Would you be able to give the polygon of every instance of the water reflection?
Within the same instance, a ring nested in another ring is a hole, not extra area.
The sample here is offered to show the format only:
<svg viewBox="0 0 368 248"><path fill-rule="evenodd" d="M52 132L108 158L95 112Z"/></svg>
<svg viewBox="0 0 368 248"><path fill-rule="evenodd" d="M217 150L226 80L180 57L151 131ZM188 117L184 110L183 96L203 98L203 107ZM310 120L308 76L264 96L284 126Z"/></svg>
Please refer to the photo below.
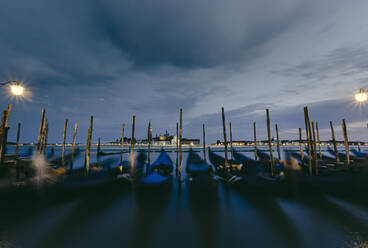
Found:
<svg viewBox="0 0 368 248"><path fill-rule="evenodd" d="M368 247L368 221L366 213L368 206L368 198L351 194L341 195L327 195L315 192L303 195L296 191L291 195L282 195L263 192L255 193L219 183L214 187L203 187L186 182L187 176L183 170L182 183L178 184L175 177L169 187L152 190L133 189L127 185L116 188L106 188L81 194L66 194L42 195L37 197L26 194L18 195L1 195L0 214L0 247L159 247L294 247ZM100 157L100 163L115 161L115 156ZM76 168L81 168L84 156L78 156L75 162ZM54 157L59 158L60 151L55 149ZM151 162L160 154L152 153ZM177 154L173 152L170 155L174 162ZM92 156L91 163L97 162L96 156ZM185 153L182 161L186 161L187 154Z"/></svg>
<svg viewBox="0 0 368 248"><path fill-rule="evenodd" d="M140 188L136 189L135 194L137 209L134 226L132 229L131 237L132 239L132 247L152 247L151 243L154 235L160 235L160 232L165 232L165 230L158 230L157 226L163 214L168 206L172 194L173 184L171 183L168 185L162 185L156 188Z"/></svg>
<svg viewBox="0 0 368 248"><path fill-rule="evenodd" d="M109 191L97 191L92 194L81 198L76 206L58 223L45 234L38 245L38 247L67 247L73 245L72 239L77 239L81 232L92 223L93 223L94 219L104 212L106 209L119 199L120 195L115 191L107 192ZM118 191L122 194L125 192Z"/></svg>
<svg viewBox="0 0 368 248"><path fill-rule="evenodd" d="M218 189L217 185L201 185L191 184L190 181L187 185L188 197L190 205L191 211L193 215L196 226L195 230L199 233L202 244L201 247L218 247L218 239L220 231L219 227L220 223L220 209L219 202Z"/></svg>
<svg viewBox="0 0 368 248"><path fill-rule="evenodd" d="M300 247L301 243L300 236L297 225L290 219L288 215L280 206L275 196L268 194L264 194L262 195L249 192L245 192L239 189L236 192L238 196L242 198L258 213L262 216L271 227L273 234L280 238L282 243L279 247ZM265 234L267 236L266 231Z"/></svg>

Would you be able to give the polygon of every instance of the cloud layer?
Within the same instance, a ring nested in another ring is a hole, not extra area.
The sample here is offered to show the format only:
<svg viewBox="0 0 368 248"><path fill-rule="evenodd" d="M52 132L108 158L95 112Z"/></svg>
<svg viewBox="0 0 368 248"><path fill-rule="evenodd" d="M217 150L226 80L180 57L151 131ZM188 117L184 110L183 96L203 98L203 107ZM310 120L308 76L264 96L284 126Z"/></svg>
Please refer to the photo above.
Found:
<svg viewBox="0 0 368 248"><path fill-rule="evenodd" d="M17 101L9 97L5 91L1 92L0 107L5 108L10 101L14 106L10 124L15 127L18 121L24 123L23 142L35 141L41 107L46 107L51 129L50 142L60 142L64 117L79 123L80 131L78 138L82 143L85 139L89 115L95 115L95 138L101 136L105 142L119 137L121 122L129 123L133 113L137 116L137 136L145 136L147 122L151 120L157 133L174 132L180 107L185 111L185 137L200 137L201 123L205 122L209 128L208 136L211 143L220 137L219 129L221 125L218 118L222 105L229 111L228 120L234 122L234 135L238 140L249 136L253 120L262 123L265 108L269 108L285 137L293 137L295 129L302 125L302 109L304 105L310 106L315 120L320 121L322 126L330 120L338 121L345 117L351 125L353 138L366 137L363 131L365 115L363 111L351 105L353 92L366 85L368 58L368 34L362 32L368 23L364 10L368 5L365 1L329 1L284 0L276 2L271 0L249 1L232 0L176 1L169 0L147 1L83 0L75 2L36 0L32 1L21 0L17 1L4 0L0 4L0 80L21 79L32 93L28 101ZM15 138L14 129L10 134L10 139Z"/></svg>

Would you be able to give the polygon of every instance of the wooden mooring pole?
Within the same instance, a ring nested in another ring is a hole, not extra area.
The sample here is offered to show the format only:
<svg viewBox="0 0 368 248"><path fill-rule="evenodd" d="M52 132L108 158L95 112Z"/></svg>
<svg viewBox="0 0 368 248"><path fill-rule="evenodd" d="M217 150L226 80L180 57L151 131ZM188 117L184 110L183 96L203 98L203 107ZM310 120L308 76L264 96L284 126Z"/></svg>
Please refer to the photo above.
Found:
<svg viewBox="0 0 368 248"><path fill-rule="evenodd" d="M319 152L319 156L322 161L321 143L319 135L319 129L318 122L316 122L316 127L317 139Z"/></svg>
<svg viewBox="0 0 368 248"><path fill-rule="evenodd" d="M253 123L254 135L254 157L256 161L257 159L257 145L256 130L256 122Z"/></svg>
<svg viewBox="0 0 368 248"><path fill-rule="evenodd" d="M334 146L334 150L337 163L338 161L339 163L340 159L338 153L336 142L334 130L333 123L334 122L330 121L331 132L333 145Z"/></svg>
<svg viewBox="0 0 368 248"><path fill-rule="evenodd" d="M40 127L39 129L37 143L36 151L39 152L40 152L40 148L42 132L44 123L45 113L45 108L42 108L41 115Z"/></svg>
<svg viewBox="0 0 368 248"><path fill-rule="evenodd" d="M205 124L203 124L203 151L204 161L206 161L206 148L205 133Z"/></svg>
<svg viewBox="0 0 368 248"><path fill-rule="evenodd" d="M134 145L135 135L134 137L135 133L135 115L133 115L132 118L132 125L131 142L130 157L131 173L133 173L135 172L135 168L134 153Z"/></svg>
<svg viewBox="0 0 368 248"><path fill-rule="evenodd" d="M101 141L99 136L98 138L97 153L97 157L98 159L101 153Z"/></svg>
<svg viewBox="0 0 368 248"><path fill-rule="evenodd" d="M304 160L303 143L302 134L302 130L303 129L299 128L299 142L300 148L301 158L302 164Z"/></svg>
<svg viewBox="0 0 368 248"><path fill-rule="evenodd" d="M19 151L19 145L20 137L21 123L18 123L17 130L16 146L15 150L15 154L18 155Z"/></svg>
<svg viewBox="0 0 368 248"><path fill-rule="evenodd" d="M344 138L345 147L346 155L346 162L348 168L350 165L350 158L349 143L348 139L346 123L345 119L343 119L342 122L342 126Z"/></svg>
<svg viewBox="0 0 368 248"><path fill-rule="evenodd" d="M269 109L266 109L267 124L268 140L270 153L270 157L271 173L272 177L276 176L275 175L274 162L273 150L272 146L271 133L270 122Z"/></svg>
<svg viewBox="0 0 368 248"><path fill-rule="evenodd" d="M230 148L231 156L231 160L234 160L234 155L233 146L232 131L232 126L230 121L229 125L230 131Z"/></svg>
<svg viewBox="0 0 368 248"><path fill-rule="evenodd" d="M12 104L8 104L7 113L5 121L5 127L8 127L8 123L10 115L12 108Z"/></svg>
<svg viewBox="0 0 368 248"><path fill-rule="evenodd" d="M48 123L46 120L46 127L44 139L43 151L45 156L47 155L47 150L48 134Z"/></svg>
<svg viewBox="0 0 368 248"><path fill-rule="evenodd" d="M71 160L70 171L71 173L73 169L74 157L74 153L76 141L77 127L77 123L75 123L73 136L72 149Z"/></svg>
<svg viewBox="0 0 368 248"><path fill-rule="evenodd" d="M176 126L176 173L178 173L178 160L179 144L179 125L177 121Z"/></svg>
<svg viewBox="0 0 368 248"><path fill-rule="evenodd" d="M85 175L88 175L89 171L90 159L90 153L91 143L93 127L93 116L91 116L90 119L90 127L88 131L86 147L85 156L85 163L84 167L85 171Z"/></svg>
<svg viewBox="0 0 368 248"><path fill-rule="evenodd" d="M0 162L0 166L3 164L5 155L6 146L7 142L7 138L8 130L9 128L5 126L6 122L7 114L7 110L4 110L2 113L1 121L0 126Z"/></svg>
<svg viewBox="0 0 368 248"><path fill-rule="evenodd" d="M64 124L63 138L62 145L62 165L64 168L65 164L65 145L66 137L67 127L68 119L65 119Z"/></svg>
<svg viewBox="0 0 368 248"><path fill-rule="evenodd" d="M277 144L278 160L281 160L281 155L280 144L279 137L278 126L276 123L275 125L276 132Z"/></svg>
<svg viewBox="0 0 368 248"><path fill-rule="evenodd" d="M313 157L315 169L315 175L318 176L319 172L319 168L317 156L317 143L316 138L315 125L313 121L312 122L313 139L313 147L314 145L313 153L314 151Z"/></svg>
<svg viewBox="0 0 368 248"><path fill-rule="evenodd" d="M305 126L305 127L306 129L306 134L308 149L308 165L309 173L311 176L313 172L312 169L312 151L311 138L310 140L311 134L310 122L309 118L308 109L307 107L304 107Z"/></svg>
<svg viewBox="0 0 368 248"><path fill-rule="evenodd" d="M41 155L43 151L43 147L45 136L46 128L47 118L45 118L42 131L41 136L40 152Z"/></svg>
<svg viewBox="0 0 368 248"><path fill-rule="evenodd" d="M182 165L182 109L180 109L179 124L179 129L180 127L179 132L179 182L181 181Z"/></svg>
<svg viewBox="0 0 368 248"><path fill-rule="evenodd" d="M227 169L229 169L228 156L227 140L226 133L226 126L225 122L226 124L225 118L224 107L222 107L222 117L223 129L224 145L225 159L225 163L224 167Z"/></svg>
<svg viewBox="0 0 368 248"><path fill-rule="evenodd" d="M152 131L151 122L149 122L147 135L148 147L148 166L150 166L150 158L151 148L150 150L151 146L151 135Z"/></svg>
<svg viewBox="0 0 368 248"><path fill-rule="evenodd" d="M120 165L121 163L120 171L122 172L123 155L124 151L124 131L125 125L126 124L122 123L122 129L121 144L121 159L120 163L121 161Z"/></svg>

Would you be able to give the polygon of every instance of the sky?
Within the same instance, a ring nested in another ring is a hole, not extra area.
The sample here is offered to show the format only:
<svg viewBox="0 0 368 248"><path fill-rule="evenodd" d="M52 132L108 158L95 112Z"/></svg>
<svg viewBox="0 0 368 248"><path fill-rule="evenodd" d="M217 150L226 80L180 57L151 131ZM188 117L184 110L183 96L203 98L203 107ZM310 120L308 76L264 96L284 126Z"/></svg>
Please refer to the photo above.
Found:
<svg viewBox="0 0 368 248"><path fill-rule="evenodd" d="M126 122L126 134L130 136L132 114L136 116L136 138L146 138L148 121L152 122L153 134L162 134L167 130L172 134L176 132L176 123L179 119L179 109L183 108L183 136L187 138L202 138L202 123L206 125L207 144L222 138L221 106L225 108L227 125L231 120L234 140L253 140L253 121L257 123L258 139L266 139L266 108L270 109L272 136L276 135L274 125L278 124L281 139L298 139L298 127L304 128L303 106L308 106L311 120L319 122L321 139L330 139L329 120L334 122L337 139L343 139L341 125L343 117L347 122L349 140L368 140L368 106L355 103L352 95L361 88L368 88L368 19L366 15L368 4L367 0L278 0L226 0L154 0L85 0L73 1L53 0L2 0L0 4L0 81L20 80L27 90L25 98L12 98L6 88L0 88L0 107L4 110L9 102L14 105L9 122L9 141L15 140L17 122L22 123L21 142L36 142L41 116L41 107L45 107L49 125L49 142L62 142L64 119L68 118L67 142L71 142L74 123L78 123L77 143L85 143L90 116L94 115L93 143L100 137L103 142L112 141L121 136L121 125Z"/></svg>

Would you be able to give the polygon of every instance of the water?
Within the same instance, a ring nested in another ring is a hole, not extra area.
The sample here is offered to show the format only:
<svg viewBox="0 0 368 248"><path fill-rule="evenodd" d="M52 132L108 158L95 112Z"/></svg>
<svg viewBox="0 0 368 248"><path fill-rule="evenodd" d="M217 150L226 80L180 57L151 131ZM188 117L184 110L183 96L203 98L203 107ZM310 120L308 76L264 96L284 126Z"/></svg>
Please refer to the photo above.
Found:
<svg viewBox="0 0 368 248"><path fill-rule="evenodd" d="M251 194L220 184L213 190L187 188L187 183L183 183L179 192L176 182L170 189L143 195L130 188L124 190L97 192L79 197L57 196L33 199L2 199L0 207L0 247L247 247L368 247L368 205L366 199L328 194L317 194L307 197L299 195L288 196L265 194ZM77 168L83 166L84 154L82 153L74 163ZM96 151L92 150L91 163L97 160ZM175 163L177 153L168 153ZM60 148L56 147L55 156L61 155ZM152 162L160 153L152 153ZM184 153L183 166L185 166L187 153Z"/></svg>

